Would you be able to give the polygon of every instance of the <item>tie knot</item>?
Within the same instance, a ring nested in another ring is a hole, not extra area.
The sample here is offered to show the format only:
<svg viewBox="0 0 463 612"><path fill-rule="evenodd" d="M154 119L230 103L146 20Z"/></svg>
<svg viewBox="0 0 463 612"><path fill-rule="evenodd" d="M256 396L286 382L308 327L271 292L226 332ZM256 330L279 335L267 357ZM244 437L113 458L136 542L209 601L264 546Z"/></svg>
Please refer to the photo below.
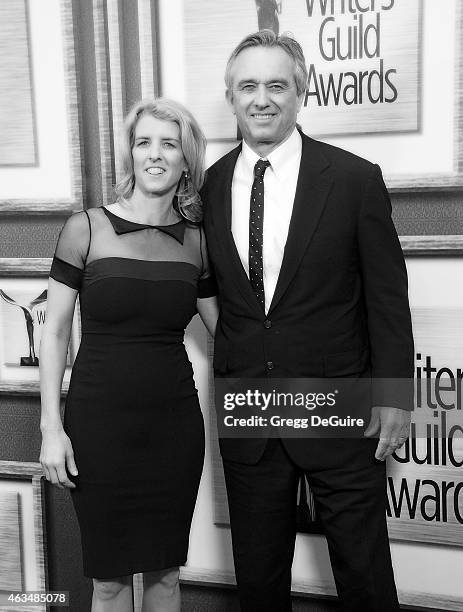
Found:
<svg viewBox="0 0 463 612"><path fill-rule="evenodd" d="M266 169L270 166L270 162L267 160L259 159L256 163L254 167L254 177L257 178L261 178L264 176Z"/></svg>

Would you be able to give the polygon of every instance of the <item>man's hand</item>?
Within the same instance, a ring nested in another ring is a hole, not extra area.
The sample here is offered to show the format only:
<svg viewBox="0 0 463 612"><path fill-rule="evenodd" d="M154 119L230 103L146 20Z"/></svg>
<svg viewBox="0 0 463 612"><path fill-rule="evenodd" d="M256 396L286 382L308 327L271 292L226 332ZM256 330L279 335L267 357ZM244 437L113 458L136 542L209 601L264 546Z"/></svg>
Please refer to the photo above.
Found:
<svg viewBox="0 0 463 612"><path fill-rule="evenodd" d="M375 455L376 459L383 461L396 450L402 446L409 436L410 427L411 413L408 411L393 407L381 406L373 406L371 412L371 418L367 428L364 433L365 437L375 437L379 434L379 440Z"/></svg>

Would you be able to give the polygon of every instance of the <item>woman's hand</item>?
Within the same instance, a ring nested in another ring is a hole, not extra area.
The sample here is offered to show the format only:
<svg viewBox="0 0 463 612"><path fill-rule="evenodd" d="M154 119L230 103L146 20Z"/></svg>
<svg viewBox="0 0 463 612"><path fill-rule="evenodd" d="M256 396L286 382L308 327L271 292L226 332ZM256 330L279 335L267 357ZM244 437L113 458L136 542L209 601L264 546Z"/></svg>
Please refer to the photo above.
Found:
<svg viewBox="0 0 463 612"><path fill-rule="evenodd" d="M77 476L78 472L75 462L71 441L62 428L42 432L42 443L40 456L40 460L46 479L60 488L75 488L75 484L69 479L66 470L73 476Z"/></svg>

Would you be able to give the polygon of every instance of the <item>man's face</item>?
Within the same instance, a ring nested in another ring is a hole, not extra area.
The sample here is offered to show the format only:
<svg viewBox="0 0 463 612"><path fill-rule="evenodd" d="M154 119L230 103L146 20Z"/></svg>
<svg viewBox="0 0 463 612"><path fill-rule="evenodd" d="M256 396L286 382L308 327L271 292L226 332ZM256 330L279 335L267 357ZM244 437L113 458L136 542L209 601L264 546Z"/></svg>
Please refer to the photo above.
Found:
<svg viewBox="0 0 463 612"><path fill-rule="evenodd" d="M231 90L227 90L227 99L236 115L239 127L246 143L257 153L262 156L267 155L290 136L296 124L297 115L302 104L303 94L297 95L294 73L295 69L294 60L280 47L252 47L244 50L236 57L231 69Z"/></svg>

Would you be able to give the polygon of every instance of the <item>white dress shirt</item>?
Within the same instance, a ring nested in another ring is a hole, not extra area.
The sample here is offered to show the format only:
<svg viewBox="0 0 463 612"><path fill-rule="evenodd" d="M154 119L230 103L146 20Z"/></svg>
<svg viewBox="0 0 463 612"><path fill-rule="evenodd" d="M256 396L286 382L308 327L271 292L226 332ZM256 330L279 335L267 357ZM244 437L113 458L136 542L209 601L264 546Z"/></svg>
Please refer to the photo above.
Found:
<svg viewBox="0 0 463 612"><path fill-rule="evenodd" d="M295 128L290 137L269 154L266 158L271 164L267 169L264 176L264 214L263 237L263 275L265 298L265 311L268 312L276 286L282 262L293 206L302 151L302 138ZM254 176L254 166L260 158L243 140L242 149L235 166L232 184L232 213L231 230L243 266L249 278L248 254L249 248L249 223L250 197Z"/></svg>

